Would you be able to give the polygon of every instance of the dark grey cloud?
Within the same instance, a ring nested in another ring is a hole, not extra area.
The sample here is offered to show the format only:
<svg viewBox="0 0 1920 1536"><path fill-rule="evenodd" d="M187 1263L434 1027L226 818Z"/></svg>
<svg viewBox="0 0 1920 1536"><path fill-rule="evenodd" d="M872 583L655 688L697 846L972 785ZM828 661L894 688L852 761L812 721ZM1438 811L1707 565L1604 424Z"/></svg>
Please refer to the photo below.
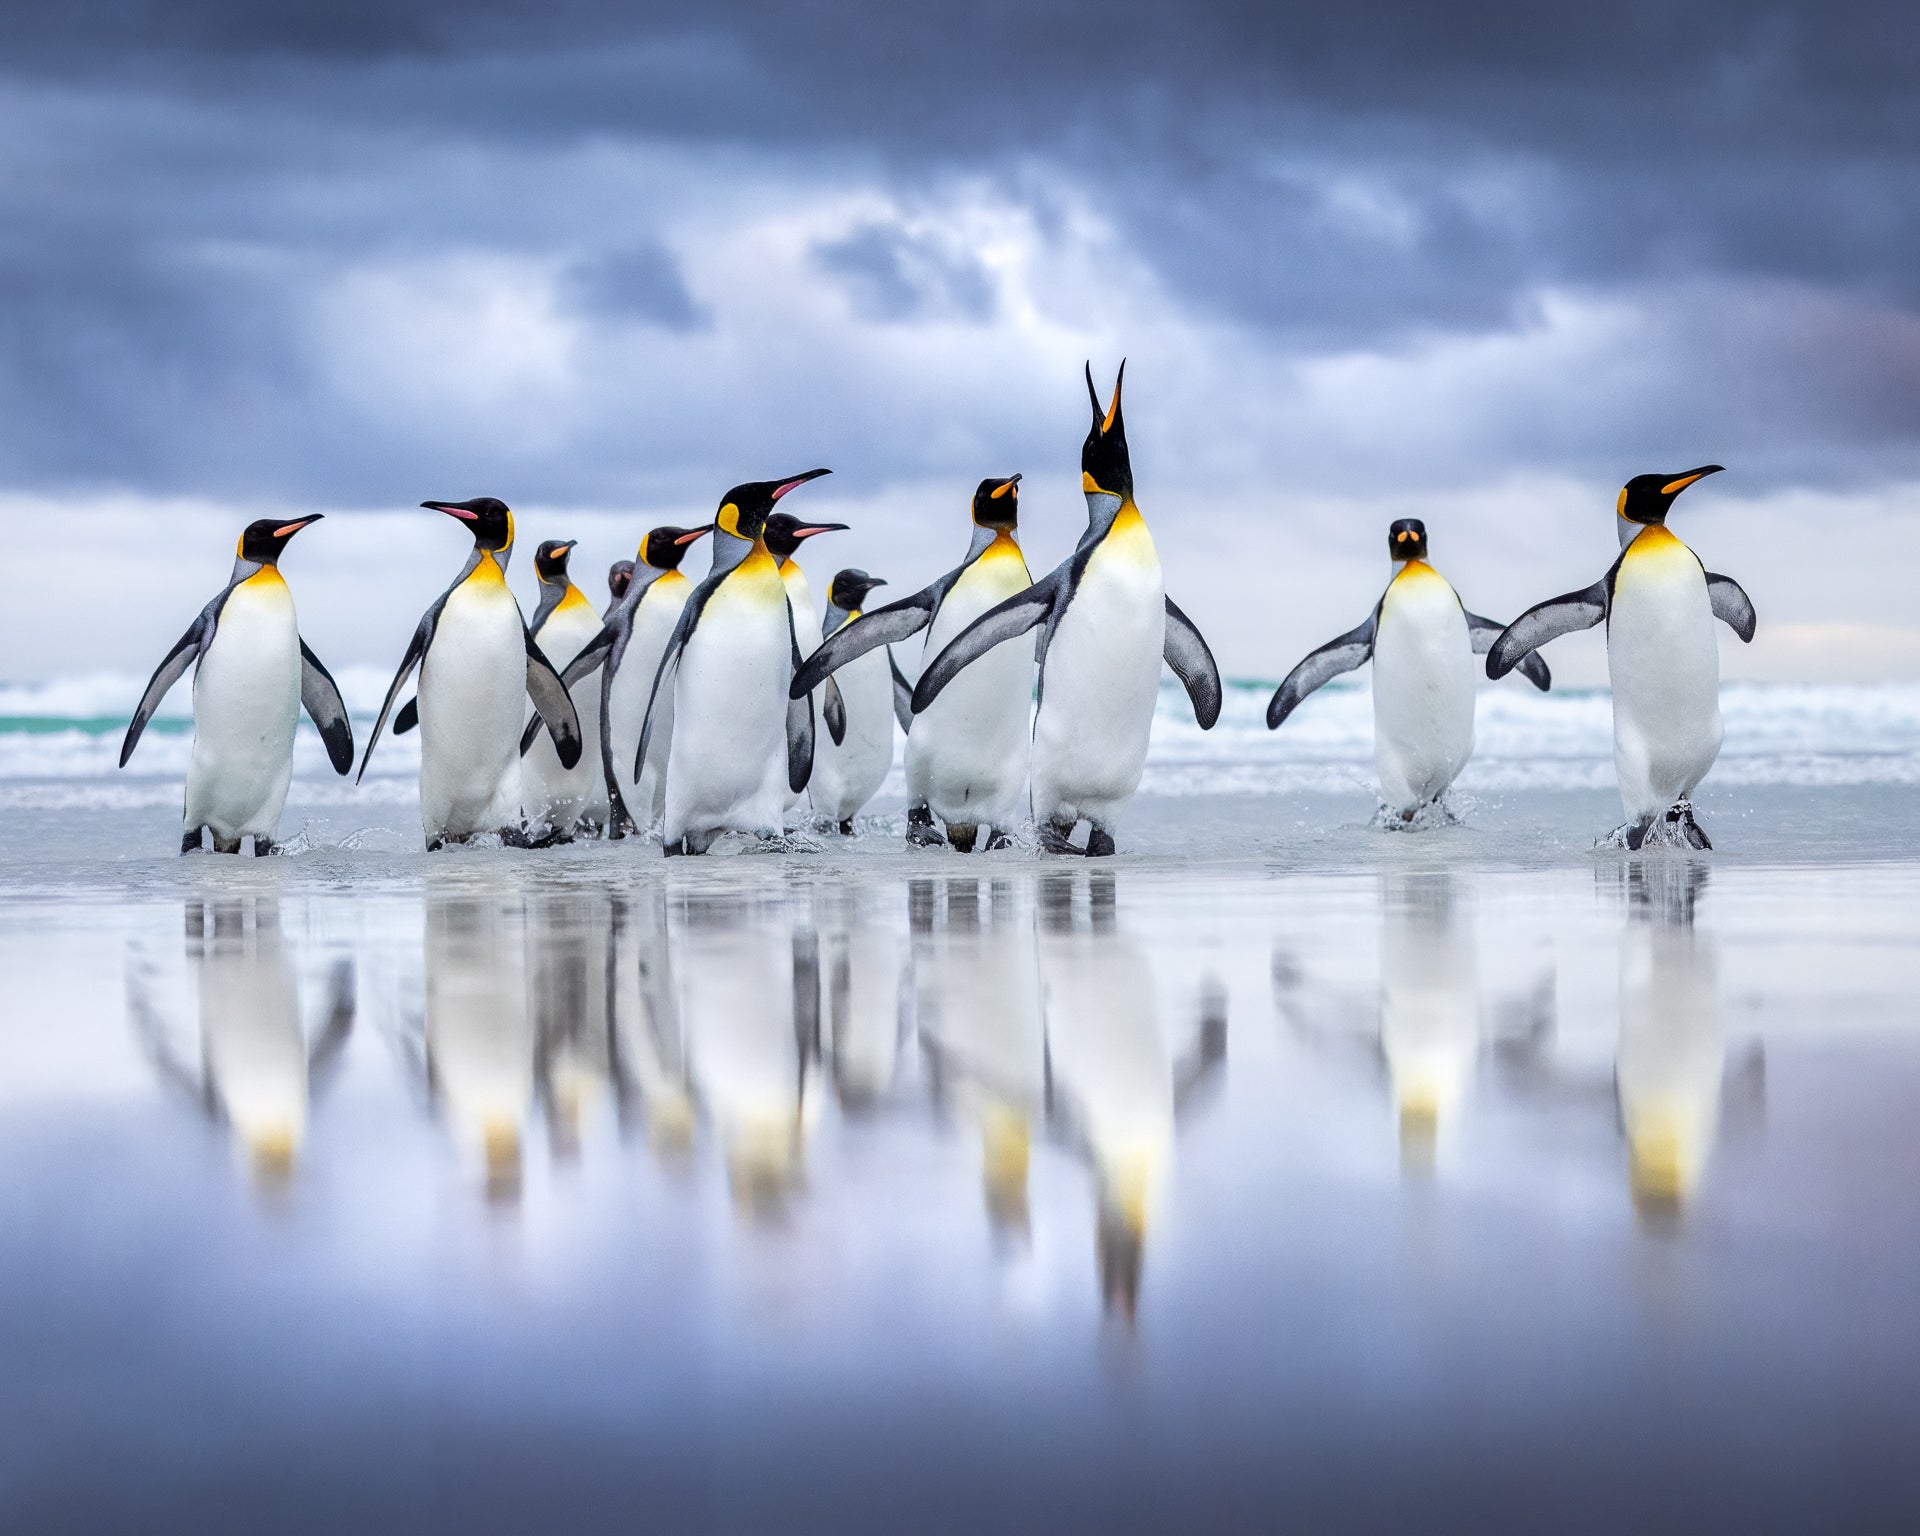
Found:
<svg viewBox="0 0 1920 1536"><path fill-rule="evenodd" d="M698 330L711 323L711 313L690 294L679 260L659 243L648 242L604 252L573 263L565 274L565 297L575 308L595 316L620 321L650 324L674 330Z"/></svg>
<svg viewBox="0 0 1920 1536"><path fill-rule="evenodd" d="M979 322L990 318L996 300L992 278L980 261L964 248L884 223L868 220L840 238L815 243L812 254L816 264L843 284L857 314L881 323L954 318Z"/></svg>

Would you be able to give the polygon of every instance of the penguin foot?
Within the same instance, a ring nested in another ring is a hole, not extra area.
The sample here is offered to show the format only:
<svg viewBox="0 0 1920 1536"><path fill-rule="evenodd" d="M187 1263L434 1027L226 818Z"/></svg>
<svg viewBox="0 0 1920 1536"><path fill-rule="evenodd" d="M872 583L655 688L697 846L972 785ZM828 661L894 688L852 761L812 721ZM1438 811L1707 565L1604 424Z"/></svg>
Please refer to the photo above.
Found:
<svg viewBox="0 0 1920 1536"><path fill-rule="evenodd" d="M435 853L443 850L445 846L445 839L435 837L426 839L425 848L428 853Z"/></svg>
<svg viewBox="0 0 1920 1536"><path fill-rule="evenodd" d="M961 853L970 853L974 850L978 836L978 825L957 825L949 822L946 830L948 842L954 850Z"/></svg>
<svg viewBox="0 0 1920 1536"><path fill-rule="evenodd" d="M1082 851L1072 845L1071 836L1078 822L1063 822L1056 820L1043 823L1036 829L1041 849L1048 853L1077 855Z"/></svg>
<svg viewBox="0 0 1920 1536"><path fill-rule="evenodd" d="M216 832L213 837L213 844L215 852L224 854L237 855L240 850L241 839L237 836L229 839L220 837Z"/></svg>
<svg viewBox="0 0 1920 1536"><path fill-rule="evenodd" d="M1116 851L1115 842L1111 834L1096 825L1090 827L1088 841L1085 852L1088 857L1112 857Z"/></svg>
<svg viewBox="0 0 1920 1536"><path fill-rule="evenodd" d="M925 805L919 805L908 808L906 838L911 846L945 846L946 839L935 823L930 808Z"/></svg>
<svg viewBox="0 0 1920 1536"><path fill-rule="evenodd" d="M202 839L205 828L197 827L183 834L180 851L182 855L202 851Z"/></svg>
<svg viewBox="0 0 1920 1536"><path fill-rule="evenodd" d="M545 842L530 835L524 828L515 826L503 826L498 832L502 845L509 848L527 849L546 846Z"/></svg>
<svg viewBox="0 0 1920 1536"><path fill-rule="evenodd" d="M256 834L253 840L253 853L255 857L264 857L278 853L277 845L267 836Z"/></svg>
<svg viewBox="0 0 1920 1536"><path fill-rule="evenodd" d="M1676 828L1688 847L1701 851L1712 851L1711 842L1695 818L1690 800L1683 798L1670 808L1666 814L1667 823Z"/></svg>
<svg viewBox="0 0 1920 1536"><path fill-rule="evenodd" d="M985 849L990 852L1012 848L1016 845L1010 834L1003 830L997 829L989 829L990 834Z"/></svg>
<svg viewBox="0 0 1920 1536"><path fill-rule="evenodd" d="M849 837L854 836L854 823L852 818L844 818L838 824L838 830L842 836Z"/></svg>

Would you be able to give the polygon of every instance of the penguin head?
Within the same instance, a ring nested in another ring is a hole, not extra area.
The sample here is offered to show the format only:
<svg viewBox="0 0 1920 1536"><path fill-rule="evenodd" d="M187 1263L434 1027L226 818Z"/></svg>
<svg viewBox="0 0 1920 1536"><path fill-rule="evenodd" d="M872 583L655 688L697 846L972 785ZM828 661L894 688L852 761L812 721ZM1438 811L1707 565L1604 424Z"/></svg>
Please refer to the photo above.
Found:
<svg viewBox="0 0 1920 1536"><path fill-rule="evenodd" d="M1017 528L1018 515L1017 486L1023 475L1017 473L1009 477L982 479L974 495L972 507L972 519L978 527L1011 532Z"/></svg>
<svg viewBox="0 0 1920 1536"><path fill-rule="evenodd" d="M558 586L564 589L569 583L568 566L570 554L578 542L573 540L559 541L548 540L541 543L537 549L534 563L537 576L542 584Z"/></svg>
<svg viewBox="0 0 1920 1536"><path fill-rule="evenodd" d="M1111 402L1103 411L1088 362L1086 370L1086 382L1092 410L1092 425L1082 449L1083 490L1090 496L1101 494L1116 497L1123 503L1133 500L1133 483L1121 407L1121 397L1125 363L1123 359L1115 384Z"/></svg>
<svg viewBox="0 0 1920 1536"><path fill-rule="evenodd" d="M1643 474L1631 478L1620 491L1617 503L1618 516L1630 522L1647 525L1662 524L1673 501L1681 492L1700 479L1721 471L1724 466L1709 464L1685 472Z"/></svg>
<svg viewBox="0 0 1920 1536"><path fill-rule="evenodd" d="M466 523L472 533L476 549L486 551L510 550L514 537L512 514L506 504L493 497L480 497L461 502L430 500L420 503L423 508L441 511Z"/></svg>
<svg viewBox="0 0 1920 1536"><path fill-rule="evenodd" d="M672 526L663 526L652 530L643 538L640 549L640 558L651 567L662 572L678 569L691 544L713 531L714 525L709 524L690 529Z"/></svg>
<svg viewBox="0 0 1920 1536"><path fill-rule="evenodd" d="M844 531L848 525L836 523L814 524L803 523L792 515L775 511L766 518L763 535L769 551L783 564L792 556L806 539L831 531Z"/></svg>
<svg viewBox="0 0 1920 1536"><path fill-rule="evenodd" d="M620 560L613 563L608 572L607 580L610 595L616 602L624 597L631 584L634 571L634 562L629 560Z"/></svg>
<svg viewBox="0 0 1920 1536"><path fill-rule="evenodd" d="M884 579L876 578L857 568L848 568L840 571L834 576L829 588L829 603L852 615L862 610L866 597L873 589L887 584Z"/></svg>
<svg viewBox="0 0 1920 1536"><path fill-rule="evenodd" d="M717 532L752 542L763 537L769 515L780 498L800 485L829 473L829 469L819 468L780 481L752 482L736 486L723 497L713 525Z"/></svg>
<svg viewBox="0 0 1920 1536"><path fill-rule="evenodd" d="M323 514L313 514L290 522L269 519L255 521L246 528L238 542L236 553L240 560L264 566L273 565L291 537L303 528L322 519Z"/></svg>
<svg viewBox="0 0 1920 1536"><path fill-rule="evenodd" d="M1424 523L1418 519L1409 518L1394 521L1390 526L1388 538L1391 559L1397 564L1413 560L1425 560L1427 556L1427 537Z"/></svg>

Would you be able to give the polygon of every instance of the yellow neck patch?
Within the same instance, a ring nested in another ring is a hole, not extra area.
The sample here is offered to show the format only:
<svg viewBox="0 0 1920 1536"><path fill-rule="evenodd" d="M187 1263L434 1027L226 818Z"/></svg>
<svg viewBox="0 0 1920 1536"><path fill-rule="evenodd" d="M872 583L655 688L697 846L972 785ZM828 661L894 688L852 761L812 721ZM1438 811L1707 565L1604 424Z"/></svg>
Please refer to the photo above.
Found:
<svg viewBox="0 0 1920 1536"><path fill-rule="evenodd" d="M555 612L562 612L575 608L584 608L591 609L591 605L584 595L577 587L570 583L560 602L556 605Z"/></svg>
<svg viewBox="0 0 1920 1536"><path fill-rule="evenodd" d="M475 568L467 579L469 583L505 587L504 573L492 551L482 551Z"/></svg>

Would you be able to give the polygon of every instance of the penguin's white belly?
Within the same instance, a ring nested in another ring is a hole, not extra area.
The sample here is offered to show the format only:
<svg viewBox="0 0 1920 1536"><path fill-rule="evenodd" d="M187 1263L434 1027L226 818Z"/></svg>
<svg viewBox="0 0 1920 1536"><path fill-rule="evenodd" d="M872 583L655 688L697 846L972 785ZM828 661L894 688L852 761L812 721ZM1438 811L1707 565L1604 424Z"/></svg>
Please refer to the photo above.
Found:
<svg viewBox="0 0 1920 1536"><path fill-rule="evenodd" d="M787 790L785 731L787 691L791 675L791 645L785 596L776 574L769 579L744 572L733 575L714 593L680 657L676 681L674 740L667 773L665 836L672 843L688 832L727 830L777 835L782 827Z"/></svg>
<svg viewBox="0 0 1920 1536"><path fill-rule="evenodd" d="M906 768L909 799L927 804L944 823L1011 828L1023 819L1021 801L1032 733L1033 643L1030 636L1005 642L962 670L925 711L915 717L907 739ZM1028 573L1018 555L1004 555L991 548L954 583L928 629L923 666L983 613L1031 585Z"/></svg>
<svg viewBox="0 0 1920 1536"><path fill-rule="evenodd" d="M421 670L418 699L421 740L420 792L423 829L429 838L497 831L515 822L519 808L519 738L522 728L526 670L523 619L505 582L475 577L460 585L447 600Z"/></svg>
<svg viewBox="0 0 1920 1536"><path fill-rule="evenodd" d="M194 682L195 733L185 795L185 826L208 826L223 840L250 834L271 836L277 827L290 782L292 750L299 707L301 662L296 614L289 591L277 575L261 574L237 586L224 605L213 641L199 665Z"/></svg>
<svg viewBox="0 0 1920 1536"><path fill-rule="evenodd" d="M672 573L657 578L635 610L632 630L608 691L609 733L615 775L630 815L644 827L664 809L665 778L673 732L675 688L665 688L657 702L646 767L637 782L632 769L659 665L691 587L684 578Z"/></svg>
<svg viewBox="0 0 1920 1536"><path fill-rule="evenodd" d="M894 724L891 674L886 647L878 647L839 670L834 679L844 705L845 738L836 745L822 718L817 722L814 769L809 791L814 810L837 822L853 818L878 791L892 765Z"/></svg>
<svg viewBox="0 0 1920 1536"><path fill-rule="evenodd" d="M604 826L609 805L598 750L600 683L596 676L575 684L570 693L579 721L583 748L579 762L570 770L562 766L549 734L542 728L522 762L522 804L528 820L565 830L582 820ZM561 607L549 616L535 642L560 673L598 633L602 625L591 608L583 604Z"/></svg>
<svg viewBox="0 0 1920 1536"><path fill-rule="evenodd" d="M1474 725L1474 658L1463 610L1451 586L1425 566L1402 570L1388 589L1377 624L1373 658L1373 696L1377 765L1383 799L1395 811L1414 809L1435 799L1453 782L1472 754Z"/></svg>
<svg viewBox="0 0 1920 1536"><path fill-rule="evenodd" d="M1701 565L1686 545L1662 528L1649 528L1636 537L1618 569L1608 622L1608 663L1613 696L1616 764L1624 809L1630 821L1655 816L1691 792L1715 762L1724 734L1718 699L1718 656L1711 606Z"/></svg>
<svg viewBox="0 0 1920 1536"><path fill-rule="evenodd" d="M1045 660L1033 744L1033 810L1037 821L1086 818L1109 825L1138 787L1148 750L1164 648L1165 602L1162 572L1152 542L1136 514L1129 529L1125 513L1086 567L1078 588L1056 626Z"/></svg>

